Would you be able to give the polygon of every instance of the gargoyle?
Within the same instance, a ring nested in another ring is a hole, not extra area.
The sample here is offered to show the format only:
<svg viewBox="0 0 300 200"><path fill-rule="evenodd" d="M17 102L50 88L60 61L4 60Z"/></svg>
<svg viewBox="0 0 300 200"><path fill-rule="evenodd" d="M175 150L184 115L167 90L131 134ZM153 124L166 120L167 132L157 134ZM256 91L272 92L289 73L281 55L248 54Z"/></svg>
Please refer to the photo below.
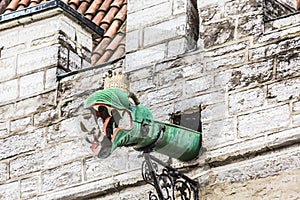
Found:
<svg viewBox="0 0 300 200"><path fill-rule="evenodd" d="M108 89L100 90L90 95L87 100L85 107L90 109L99 127L100 132L89 132L89 136L86 137L86 141L90 143L92 151L101 158L106 158L118 147L132 147L137 150L147 152L155 151L181 161L189 161L197 157L201 148L202 140L201 133L187 128L171 124L155 121L149 109L139 103L138 99L133 94L129 94L119 89L111 88ZM105 137L100 141L101 135L102 133Z"/></svg>

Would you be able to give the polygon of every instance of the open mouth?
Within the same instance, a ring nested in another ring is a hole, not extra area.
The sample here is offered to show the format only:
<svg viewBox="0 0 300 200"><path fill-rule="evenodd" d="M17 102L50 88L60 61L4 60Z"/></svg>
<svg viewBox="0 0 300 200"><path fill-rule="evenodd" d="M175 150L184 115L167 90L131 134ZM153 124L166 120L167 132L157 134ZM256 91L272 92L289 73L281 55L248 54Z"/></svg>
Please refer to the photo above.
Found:
<svg viewBox="0 0 300 200"><path fill-rule="evenodd" d="M91 144L90 149L100 158L105 158L109 156L113 141L118 131L123 130L130 130L132 127L132 118L130 114L127 110L123 110L115 108L111 106L103 104L99 104L91 106L91 110L100 131L96 131L96 128L89 131L85 139L89 143Z"/></svg>

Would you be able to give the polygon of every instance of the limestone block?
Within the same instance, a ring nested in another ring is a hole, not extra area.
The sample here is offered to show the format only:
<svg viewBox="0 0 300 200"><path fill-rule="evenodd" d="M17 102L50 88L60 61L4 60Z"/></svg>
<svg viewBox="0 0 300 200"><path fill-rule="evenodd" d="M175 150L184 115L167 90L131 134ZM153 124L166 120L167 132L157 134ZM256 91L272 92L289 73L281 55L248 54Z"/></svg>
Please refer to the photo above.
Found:
<svg viewBox="0 0 300 200"><path fill-rule="evenodd" d="M243 91L243 92L234 93L229 95L229 112L233 113L237 113L249 110L263 105L265 100L265 96L264 92L262 88L255 88L255 89Z"/></svg>
<svg viewBox="0 0 300 200"><path fill-rule="evenodd" d="M39 72L24 76L22 78L21 76L19 85L20 89L20 93L19 97L27 97L35 94L40 93L44 90L44 72Z"/></svg>
<svg viewBox="0 0 300 200"><path fill-rule="evenodd" d="M85 164L86 168L86 172L87 180L100 179L101 179L113 176L126 172L128 169L128 161L129 163L128 156L128 149L119 149L115 151L110 156L110 157L104 160L94 157L87 160Z"/></svg>
<svg viewBox="0 0 300 200"><path fill-rule="evenodd" d="M221 102L223 103L219 103L206 106L206 107L201 113L201 120L203 123L207 123L211 121L214 121L226 118L228 115L226 107L225 102Z"/></svg>
<svg viewBox="0 0 300 200"><path fill-rule="evenodd" d="M0 69L2 72L6 71L4 72L6 73L0 73L0 82L8 80L14 78L16 74L16 57L12 56L13 57L3 58L2 60L0 56Z"/></svg>
<svg viewBox="0 0 300 200"><path fill-rule="evenodd" d="M60 161L63 163L67 162L80 158L87 156L92 154L92 152L85 148L84 145L85 142L84 138L80 138L77 140L63 143L59 145L56 147L60 149Z"/></svg>
<svg viewBox="0 0 300 200"><path fill-rule="evenodd" d="M58 49L59 49L58 45L54 45L52 46L45 47L38 49L37 49L22 53L23 54L18 55L18 58L17 63L18 61L17 74L19 75L27 73L29 73L32 71L37 70L48 67L52 65L57 65L58 61Z"/></svg>
<svg viewBox="0 0 300 200"><path fill-rule="evenodd" d="M6 104L8 105L0 106L0 118L4 120L8 120L7 119L14 116L14 108L13 104ZM1 83L0 86L1 88Z"/></svg>
<svg viewBox="0 0 300 200"><path fill-rule="evenodd" d="M53 106L55 103L55 97L54 93L46 93L48 94L39 95L39 96L26 99L16 102L14 110L14 117L22 117L22 116L31 114L35 112L41 112L48 108L49 107Z"/></svg>
<svg viewBox="0 0 300 200"><path fill-rule="evenodd" d="M215 92L212 92L208 94L194 95L193 94L190 98L186 98L182 100L177 100L174 104L174 109L175 111L179 111L186 110L192 107L197 107L201 104L207 105L224 102L225 98L224 93L223 91L219 91Z"/></svg>
<svg viewBox="0 0 300 200"><path fill-rule="evenodd" d="M133 82L130 82L129 87L131 92L137 93L138 92L145 91L149 89L155 88L155 82L154 84L152 78L147 78L149 79L144 79Z"/></svg>
<svg viewBox="0 0 300 200"><path fill-rule="evenodd" d="M300 101L297 101L293 103L292 111L295 112L300 112Z"/></svg>
<svg viewBox="0 0 300 200"><path fill-rule="evenodd" d="M56 79L57 72L57 68L52 68L47 70L46 69L45 82L45 90L51 89L55 89L57 86L57 77Z"/></svg>
<svg viewBox="0 0 300 200"><path fill-rule="evenodd" d="M256 63L250 64L246 64L238 68L237 68L230 70L225 71L222 73L216 75L216 84L219 85L226 85L228 88L228 90L232 90L249 86L253 86L262 83L266 82L272 79L273 75L273 69L274 65L273 64L274 60L269 60L267 61L261 61Z"/></svg>
<svg viewBox="0 0 300 200"><path fill-rule="evenodd" d="M282 78L294 76L294 77L300 74L300 52L292 52L288 54L282 54L279 56L278 57L277 71L277 76L278 78ZM300 41L299 43L300 38L298 38L298 42L300 46ZM296 46L298 44L292 44ZM291 43L294 41L290 41Z"/></svg>
<svg viewBox="0 0 300 200"><path fill-rule="evenodd" d="M18 177L35 172L41 170L53 167L59 164L60 163L59 156L59 149L55 147L50 147L50 148L39 150L31 154L24 156L19 157L15 159L10 162L10 176L13 177Z"/></svg>
<svg viewBox="0 0 300 200"><path fill-rule="evenodd" d="M126 35L126 52L130 52L138 49L141 45L141 43L142 35L140 30L134 30L136 31L127 32Z"/></svg>
<svg viewBox="0 0 300 200"><path fill-rule="evenodd" d="M18 95L18 80L16 79L0 83L0 92L1 90L0 102L4 102L16 99Z"/></svg>
<svg viewBox="0 0 300 200"><path fill-rule="evenodd" d="M248 45L249 47L249 42L247 41L237 41L236 43L230 44L227 45L219 48L209 50L205 52L204 53L205 57L213 57L225 55L229 56L226 54L237 52L243 50L245 50Z"/></svg>
<svg viewBox="0 0 300 200"><path fill-rule="evenodd" d="M1 199L9 200L13 200L20 199L20 194L19 185L18 181L14 181L16 182L13 182L5 184L1 184L0 187L0 195Z"/></svg>
<svg viewBox="0 0 300 200"><path fill-rule="evenodd" d="M39 188L39 181L40 181L39 177L35 176L34 177L26 178L27 179L22 179L20 183L21 189L20 187L21 194L21 198L29 198L34 196L38 194Z"/></svg>
<svg viewBox="0 0 300 200"><path fill-rule="evenodd" d="M299 91L300 83L300 79L298 78L294 79L292 79L282 82L275 83L269 86L268 89L268 98L272 98L270 99L275 100L278 102L285 101L285 100L299 98L300 94L300 89Z"/></svg>
<svg viewBox="0 0 300 200"><path fill-rule="evenodd" d="M81 162L78 161L55 168L47 170L43 172L42 173L42 192L50 191L59 188L66 187L66 186L70 187L71 185L79 183L82 179L81 175L82 165L81 167Z"/></svg>
<svg viewBox="0 0 300 200"><path fill-rule="evenodd" d="M224 16L226 17L234 15L244 14L246 13L248 14L252 12L256 12L258 11L262 12L263 8L263 0L243 0L241 1L230 1L225 3Z"/></svg>
<svg viewBox="0 0 300 200"><path fill-rule="evenodd" d="M0 166L0 182L5 181L7 180L9 176L8 175L8 167L6 163L2 163L1 161Z"/></svg>
<svg viewBox="0 0 300 200"><path fill-rule="evenodd" d="M34 126L38 127L41 126L45 126L51 123L57 119L58 119L58 111L55 109L51 110L49 110L35 114L34 117Z"/></svg>
<svg viewBox="0 0 300 200"><path fill-rule="evenodd" d="M21 131L27 128L31 123L31 117L27 117L23 118L11 121L10 127L10 131L12 132Z"/></svg>
<svg viewBox="0 0 300 200"><path fill-rule="evenodd" d="M0 140L0 144L2 148L0 150L0 159L2 159L14 156L26 152L33 150L35 150L43 145L43 132L39 130L35 130L35 132L21 135L14 135Z"/></svg>
<svg viewBox="0 0 300 200"><path fill-rule="evenodd" d="M144 46L145 46L158 43L179 36L185 36L187 29L187 20L186 16L182 16L157 24L158 25L149 26L144 29Z"/></svg>
<svg viewBox="0 0 300 200"><path fill-rule="evenodd" d="M226 119L217 121L213 121L208 123L204 123L203 126L203 139L204 143L203 145L208 149L212 149L216 147L217 146L224 145L227 143L236 139L236 131L234 127L236 122L232 118L228 118Z"/></svg>
<svg viewBox="0 0 300 200"><path fill-rule="evenodd" d="M147 94L143 94L139 97L140 101L144 104L148 106L157 105L155 104L162 103L168 101L173 100L182 96L183 92L183 84L179 82L177 82L171 86L163 88L158 89L154 91L148 92Z"/></svg>
<svg viewBox="0 0 300 200"><path fill-rule="evenodd" d="M176 40L172 40L168 42L167 53L167 57L170 57L180 55L186 53L190 48L188 43L187 38L184 37Z"/></svg>
<svg viewBox="0 0 300 200"><path fill-rule="evenodd" d="M257 178L261 178L273 175L285 171L298 169L300 164L299 159L299 148L292 148L294 149L279 152L274 155L270 155L258 157L253 159L228 166L221 168L217 176L215 183L223 183L227 182L228 183L239 182L243 181Z"/></svg>
<svg viewBox="0 0 300 200"><path fill-rule="evenodd" d="M251 16L244 16L240 18L239 17L237 29L239 38L242 37L251 35L255 35L256 36L262 34L264 25L263 18L263 16L261 15L256 15L258 14Z"/></svg>
<svg viewBox="0 0 300 200"><path fill-rule="evenodd" d="M194 94L196 93L205 91L212 87L212 83L213 81L212 76L206 75L208 76L206 76L191 80L187 80L186 83L186 93L189 94Z"/></svg>
<svg viewBox="0 0 300 200"><path fill-rule="evenodd" d="M133 70L139 69L148 64L153 63L156 61L158 61L164 58L165 56L166 45L164 44L160 44L155 46L143 49L142 50L127 54L126 59L126 66L125 68L126 72L129 72Z"/></svg>
<svg viewBox="0 0 300 200"><path fill-rule="evenodd" d="M276 107L256 112L244 115L238 117L238 131L240 136L243 137L252 137L260 133L262 133L268 131L275 131L288 126L290 122L289 123L290 117L289 106L287 105L284 105Z"/></svg>
<svg viewBox="0 0 300 200"><path fill-rule="evenodd" d="M142 10L146 8L154 6L160 4L170 1L168 0L159 0L155 1L141 0L129 0L128 3L128 12L130 13L135 11Z"/></svg>
<svg viewBox="0 0 300 200"><path fill-rule="evenodd" d="M230 66L243 63L246 59L245 54L244 52L239 52L230 55L224 56L214 57L211 59L207 59L207 61L206 66L207 70L214 70L223 67Z"/></svg>
<svg viewBox="0 0 300 200"><path fill-rule="evenodd" d="M233 199L286 199L296 199L300 198L300 194L298 185L300 180L299 179L299 170L294 170L292 171L284 172L276 175L263 178L246 181L241 182L224 184L200 189L201 191L201 195L206 197L204 199L222 199L226 200Z"/></svg>
<svg viewBox="0 0 300 200"><path fill-rule="evenodd" d="M128 31L130 31L138 29L142 27L145 27L156 22L157 22L170 18L172 11L171 2L169 1L164 1L166 2L157 5L134 12L128 14L127 27Z"/></svg>
<svg viewBox="0 0 300 200"><path fill-rule="evenodd" d="M204 47L207 48L218 45L220 45L233 40L234 36L234 33L235 25L233 20L225 20L223 21L222 21L211 23L207 25L203 25L203 33L200 33L201 39L205 40L204 41Z"/></svg>

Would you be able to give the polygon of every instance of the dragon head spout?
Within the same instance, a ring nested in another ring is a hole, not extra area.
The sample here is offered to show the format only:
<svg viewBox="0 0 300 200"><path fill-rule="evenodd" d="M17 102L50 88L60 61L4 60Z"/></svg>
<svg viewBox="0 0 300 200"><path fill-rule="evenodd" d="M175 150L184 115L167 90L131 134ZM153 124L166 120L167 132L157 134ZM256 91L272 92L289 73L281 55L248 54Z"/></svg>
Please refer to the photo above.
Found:
<svg viewBox="0 0 300 200"><path fill-rule="evenodd" d="M110 89L100 90L96 92L89 96L85 105L86 108L90 109L100 129L100 133L96 133L87 137L86 140L91 143L91 147L92 151L100 157L107 157L110 153L112 151L119 146L132 146L136 145L138 138L134 135L141 130L141 122L150 121L152 120L152 116L150 110L144 106L140 105L135 105L131 103L130 98L127 93L119 89L114 89ZM101 134L105 136L103 140L99 141ZM102 153L105 151L107 153Z"/></svg>

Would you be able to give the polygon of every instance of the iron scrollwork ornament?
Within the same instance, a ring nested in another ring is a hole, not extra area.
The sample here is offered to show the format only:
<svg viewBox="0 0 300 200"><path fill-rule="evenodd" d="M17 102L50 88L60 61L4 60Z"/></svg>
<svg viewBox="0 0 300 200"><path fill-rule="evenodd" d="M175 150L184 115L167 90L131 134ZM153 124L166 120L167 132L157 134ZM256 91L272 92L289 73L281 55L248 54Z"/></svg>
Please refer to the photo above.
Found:
<svg viewBox="0 0 300 200"><path fill-rule="evenodd" d="M152 190L149 194L149 200L178 200L176 199L185 200L199 200L198 191L198 184L196 181L192 180L183 174L179 172L175 169L169 166L165 163L152 156L147 153L144 153L144 159L142 166L142 176L146 183L150 184L154 186L156 190L156 195ZM164 168L159 172L158 168L158 164Z"/></svg>

